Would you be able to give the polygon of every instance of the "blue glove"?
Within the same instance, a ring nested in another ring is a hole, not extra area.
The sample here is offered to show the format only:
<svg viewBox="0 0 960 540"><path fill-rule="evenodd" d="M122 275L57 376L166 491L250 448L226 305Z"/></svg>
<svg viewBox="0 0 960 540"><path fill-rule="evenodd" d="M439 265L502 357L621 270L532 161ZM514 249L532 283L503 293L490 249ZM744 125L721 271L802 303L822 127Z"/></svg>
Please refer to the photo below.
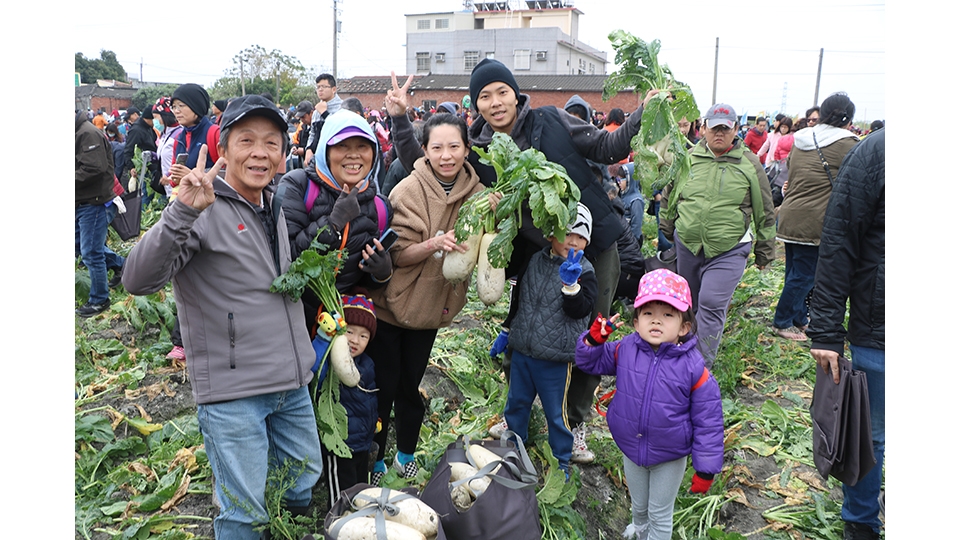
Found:
<svg viewBox="0 0 960 540"><path fill-rule="evenodd" d="M576 251L571 247L568 253L567 260L561 264L559 271L559 275L562 282L565 286L569 287L577 283L583 269L580 263L584 253L582 250Z"/></svg>
<svg viewBox="0 0 960 540"><path fill-rule="evenodd" d="M311 370L315 375L320 367L320 362L331 342L323 338L324 334L320 333L312 340L312 345L316 353L316 360ZM323 368L318 377L318 384L323 382L328 370L330 362L324 362Z"/></svg>
<svg viewBox="0 0 960 540"><path fill-rule="evenodd" d="M507 348L509 336L508 330L501 330L494 342L492 347L489 353L491 358L495 358L505 351L506 347Z"/></svg>

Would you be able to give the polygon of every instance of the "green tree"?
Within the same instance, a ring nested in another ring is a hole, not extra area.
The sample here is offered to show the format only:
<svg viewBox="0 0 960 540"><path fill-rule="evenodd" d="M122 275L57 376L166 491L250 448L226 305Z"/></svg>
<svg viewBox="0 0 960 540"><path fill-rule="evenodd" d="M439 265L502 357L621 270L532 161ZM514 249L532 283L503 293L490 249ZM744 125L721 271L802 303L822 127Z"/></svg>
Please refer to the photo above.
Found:
<svg viewBox="0 0 960 540"><path fill-rule="evenodd" d="M172 96L173 92L180 86L176 84L167 84L165 85L140 88L133 96L131 100L133 105L140 109L141 111L154 104L159 97L166 96Z"/></svg>
<svg viewBox="0 0 960 540"><path fill-rule="evenodd" d="M210 91L211 99L226 99L244 94L258 94L268 91L278 103L292 102L298 96L304 95L303 87L312 85L312 81L306 69L296 57L284 54L276 49L269 51L258 45L252 45L234 56L232 66L225 71L225 76L216 81ZM241 84L241 73L243 78L243 84Z"/></svg>
<svg viewBox="0 0 960 540"><path fill-rule="evenodd" d="M114 52L109 50L101 49L99 59L87 59L82 53L78 52L75 55L75 69L81 76L81 82L86 83L95 83L97 79L111 79L119 81L128 82L125 69L118 61Z"/></svg>

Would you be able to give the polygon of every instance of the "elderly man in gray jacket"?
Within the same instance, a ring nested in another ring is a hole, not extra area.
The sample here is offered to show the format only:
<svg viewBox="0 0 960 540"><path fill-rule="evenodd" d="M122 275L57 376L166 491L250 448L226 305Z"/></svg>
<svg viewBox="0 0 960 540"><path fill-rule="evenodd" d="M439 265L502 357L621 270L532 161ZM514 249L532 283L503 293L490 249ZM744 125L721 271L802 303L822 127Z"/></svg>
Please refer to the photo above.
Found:
<svg viewBox="0 0 960 540"><path fill-rule="evenodd" d="M271 212L272 193L266 189L287 151L286 123L272 102L253 94L232 101L221 118L220 159L207 173L200 165L181 180L179 194L130 253L122 281L131 294L152 294L172 279L201 433L216 481L216 494L222 508L213 525L217 539L257 540L261 536L253 528L268 521L264 498L269 465L282 465L286 460L306 463L306 467L285 495L286 506L295 514L305 514L321 470L320 444L308 388L316 356L307 332L302 308L282 295L269 292L272 281L292 264L284 217ZM205 163L205 146L197 163ZM226 166L222 180L217 174Z"/></svg>

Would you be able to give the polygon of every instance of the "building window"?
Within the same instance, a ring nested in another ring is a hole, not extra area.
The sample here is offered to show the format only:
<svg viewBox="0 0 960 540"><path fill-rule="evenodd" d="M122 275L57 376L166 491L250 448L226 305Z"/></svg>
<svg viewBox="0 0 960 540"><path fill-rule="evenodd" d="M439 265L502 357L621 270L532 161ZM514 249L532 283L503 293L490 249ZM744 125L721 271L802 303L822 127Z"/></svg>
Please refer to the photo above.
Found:
<svg viewBox="0 0 960 540"><path fill-rule="evenodd" d="M589 63L589 73L592 74L590 75L595 74L595 64L593 63Z"/></svg>
<svg viewBox="0 0 960 540"><path fill-rule="evenodd" d="M477 64L479 59L479 51L464 51L464 71L472 71Z"/></svg>
<svg viewBox="0 0 960 540"><path fill-rule="evenodd" d="M422 72L425 71L429 72L430 68L430 52L416 52L417 69L418 72Z"/></svg>
<svg viewBox="0 0 960 540"><path fill-rule="evenodd" d="M489 51L485 53L485 58L490 59L495 59L495 54L493 51Z"/></svg>
<svg viewBox="0 0 960 540"><path fill-rule="evenodd" d="M484 29L484 19L475 19L474 22L474 29Z"/></svg>
<svg viewBox="0 0 960 540"><path fill-rule="evenodd" d="M436 19L435 22L435 29L447 29L449 26L449 19Z"/></svg>
<svg viewBox="0 0 960 540"><path fill-rule="evenodd" d="M428 19L421 19L417 21L417 30L428 30L431 28L430 25L430 20Z"/></svg>
<svg viewBox="0 0 960 540"><path fill-rule="evenodd" d="M426 111L435 110L437 106L437 101L435 100L423 100L422 103L422 108Z"/></svg>
<svg viewBox="0 0 960 540"><path fill-rule="evenodd" d="M514 70L529 70L530 66L531 50L529 49L514 49Z"/></svg>

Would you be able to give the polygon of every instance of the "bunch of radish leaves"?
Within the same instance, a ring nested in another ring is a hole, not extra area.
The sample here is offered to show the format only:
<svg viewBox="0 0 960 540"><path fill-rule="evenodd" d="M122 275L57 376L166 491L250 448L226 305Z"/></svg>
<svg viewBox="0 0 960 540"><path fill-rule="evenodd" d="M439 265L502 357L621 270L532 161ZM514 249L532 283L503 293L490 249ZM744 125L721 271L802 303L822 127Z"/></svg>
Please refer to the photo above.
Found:
<svg viewBox="0 0 960 540"><path fill-rule="evenodd" d="M309 288L318 298L327 312L343 314L341 295L336 288L336 279L343 261L347 259L347 250L330 250L328 245L321 243L315 238L308 249L304 250L297 259L292 262L286 273L279 276L271 283L270 292L284 294L296 302L300 299L305 289ZM327 369L327 375L321 384L317 384L318 378L314 378L311 384L311 393L314 397L316 419L321 440L325 446L341 457L350 457L350 450L345 441L348 435L346 410L340 402L340 391L338 378L333 369ZM324 364L329 361L331 347L327 347L326 351L321 361L318 373L322 372ZM346 329L340 328L337 333L344 333Z"/></svg>
<svg viewBox="0 0 960 540"><path fill-rule="evenodd" d="M521 209L526 201L529 205L534 225L546 236L554 236L562 241L565 237L566 228L572 217L576 215L577 205L580 199L580 190L561 165L549 161L543 153L533 147L521 151L511 137L502 133L495 133L487 150L474 146L473 150L479 155L482 163L492 166L496 172L497 180L494 185L474 194L461 206L455 226L455 235L458 242L464 242L470 235L498 232L488 251L490 264L497 268L505 268L509 262L513 249L513 241L521 224ZM494 212L490 210L489 194L500 192L503 196Z"/></svg>
<svg viewBox="0 0 960 540"><path fill-rule="evenodd" d="M656 39L648 43L623 30L615 30L608 36L616 53L614 62L620 67L605 80L602 98L606 102L620 91L630 89L644 96L651 89L665 90L651 99L644 108L639 133L630 141L635 154L635 176L647 194L687 178L690 172L690 159L686 151L687 137L681 133L677 124L683 117L692 122L700 116L691 89L685 84L676 80L668 66L659 64L660 41Z"/></svg>

